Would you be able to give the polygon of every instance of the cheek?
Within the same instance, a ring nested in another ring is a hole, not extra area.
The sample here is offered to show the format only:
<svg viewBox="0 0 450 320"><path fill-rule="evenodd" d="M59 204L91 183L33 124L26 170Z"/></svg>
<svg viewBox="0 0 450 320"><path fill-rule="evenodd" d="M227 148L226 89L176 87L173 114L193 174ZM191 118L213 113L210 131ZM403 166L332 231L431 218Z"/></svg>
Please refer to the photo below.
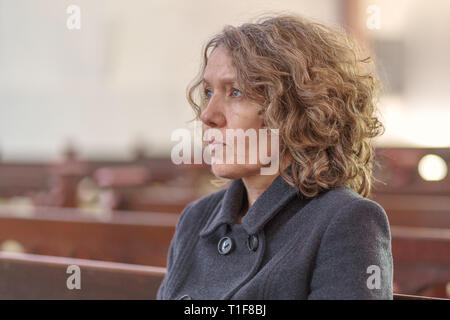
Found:
<svg viewBox="0 0 450 320"><path fill-rule="evenodd" d="M256 138L250 144L250 140L247 136L245 139L245 145L246 163L248 160L248 155L251 153L258 155L259 135L259 131L263 126L264 121L258 113L258 108L253 105L246 105L230 113L227 123L227 129L240 129L246 132L250 130L254 131ZM233 156L237 156L237 149L235 147ZM234 138L235 146L237 141ZM229 154L227 158L233 155Z"/></svg>
<svg viewBox="0 0 450 320"><path fill-rule="evenodd" d="M226 114L227 122L227 127L229 128L246 130L251 128L256 130L262 127L264 122L261 116L258 111L258 107L252 104L248 105L240 105L239 108L230 108L230 112Z"/></svg>

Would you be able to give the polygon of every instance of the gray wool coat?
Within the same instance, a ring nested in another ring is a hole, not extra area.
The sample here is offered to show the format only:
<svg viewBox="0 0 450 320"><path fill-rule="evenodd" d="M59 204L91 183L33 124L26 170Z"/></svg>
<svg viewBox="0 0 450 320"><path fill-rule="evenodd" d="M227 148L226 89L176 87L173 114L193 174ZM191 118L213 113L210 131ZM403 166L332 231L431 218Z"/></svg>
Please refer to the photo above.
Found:
<svg viewBox="0 0 450 320"><path fill-rule="evenodd" d="M334 188L312 199L307 199L278 176L269 187L256 201L243 218L241 224L236 223L237 216L246 197L245 188L241 179L233 180L229 187L193 202L184 209L181 215L169 250L166 275L157 293L158 299L306 299L392 299L393 266L392 261L390 231L386 213L379 204L361 196L347 187Z"/></svg>

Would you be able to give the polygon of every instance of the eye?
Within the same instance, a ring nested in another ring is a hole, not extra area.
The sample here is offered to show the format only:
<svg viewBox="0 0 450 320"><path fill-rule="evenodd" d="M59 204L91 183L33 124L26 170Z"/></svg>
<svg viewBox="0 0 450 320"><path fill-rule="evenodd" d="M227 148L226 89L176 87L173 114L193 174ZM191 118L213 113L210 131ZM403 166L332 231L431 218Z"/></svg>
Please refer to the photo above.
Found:
<svg viewBox="0 0 450 320"><path fill-rule="evenodd" d="M232 91L232 96L234 97L238 97L242 95L241 91L235 88L233 88Z"/></svg>
<svg viewBox="0 0 450 320"><path fill-rule="evenodd" d="M207 99L210 99L212 97L213 93L213 92L208 89L206 89L205 88L204 93Z"/></svg>

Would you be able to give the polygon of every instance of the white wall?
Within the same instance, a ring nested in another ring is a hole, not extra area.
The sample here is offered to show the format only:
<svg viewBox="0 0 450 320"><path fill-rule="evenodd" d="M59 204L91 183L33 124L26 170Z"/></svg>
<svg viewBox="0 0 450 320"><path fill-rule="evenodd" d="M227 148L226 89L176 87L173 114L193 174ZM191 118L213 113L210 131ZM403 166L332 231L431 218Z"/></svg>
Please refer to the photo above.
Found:
<svg viewBox="0 0 450 320"><path fill-rule="evenodd" d="M282 0L278 1L244 0L157 0L112 1L108 0L0 0L0 153L3 159L55 159L68 138L72 138L83 156L100 156L104 154L119 158L126 158L136 139L144 140L155 154L167 154L174 143L170 141L170 134L175 128L186 127L186 123L193 115L185 99L185 87L197 72L201 48L208 38L227 24L238 24L267 11L288 11L305 15L326 23L338 24L341 18L338 0ZM67 8L71 3L81 7L81 30L70 31L66 28Z"/></svg>
<svg viewBox="0 0 450 320"><path fill-rule="evenodd" d="M379 140L380 144L387 146L450 147L450 39L449 35L450 27L450 0L435 0L431 1L421 0L363 0L360 10L360 16L364 16L367 5L377 5L381 11L381 28L368 31L369 36L376 38L402 41L405 47L404 66L404 93L397 96L385 96L380 105L385 120L386 134Z"/></svg>

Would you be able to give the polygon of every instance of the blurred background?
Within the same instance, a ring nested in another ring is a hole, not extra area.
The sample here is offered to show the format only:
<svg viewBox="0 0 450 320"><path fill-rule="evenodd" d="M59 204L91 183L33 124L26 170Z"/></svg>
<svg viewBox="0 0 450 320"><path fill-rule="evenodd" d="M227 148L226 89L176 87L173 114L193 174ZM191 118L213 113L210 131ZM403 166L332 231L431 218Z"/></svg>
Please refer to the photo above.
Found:
<svg viewBox="0 0 450 320"><path fill-rule="evenodd" d="M448 173L450 158L450 22L450 2L446 0L314 0L241 1L171 0L134 1L82 0L0 0L0 249L4 252L22 252L28 254L118 262L165 267L168 247L179 215L187 203L218 189L213 183L209 167L205 165L173 165L170 159L172 131L179 128L192 129L188 122L194 116L185 98L186 86L198 72L202 47L209 38L227 24L238 25L270 12L299 14L317 21L344 29L358 39L374 59L385 88L378 107L387 132L375 141L377 150L376 183L371 197L384 207L390 220L395 267L395 292L438 297L450 297L450 179ZM78 9L80 25L72 24Z"/></svg>

